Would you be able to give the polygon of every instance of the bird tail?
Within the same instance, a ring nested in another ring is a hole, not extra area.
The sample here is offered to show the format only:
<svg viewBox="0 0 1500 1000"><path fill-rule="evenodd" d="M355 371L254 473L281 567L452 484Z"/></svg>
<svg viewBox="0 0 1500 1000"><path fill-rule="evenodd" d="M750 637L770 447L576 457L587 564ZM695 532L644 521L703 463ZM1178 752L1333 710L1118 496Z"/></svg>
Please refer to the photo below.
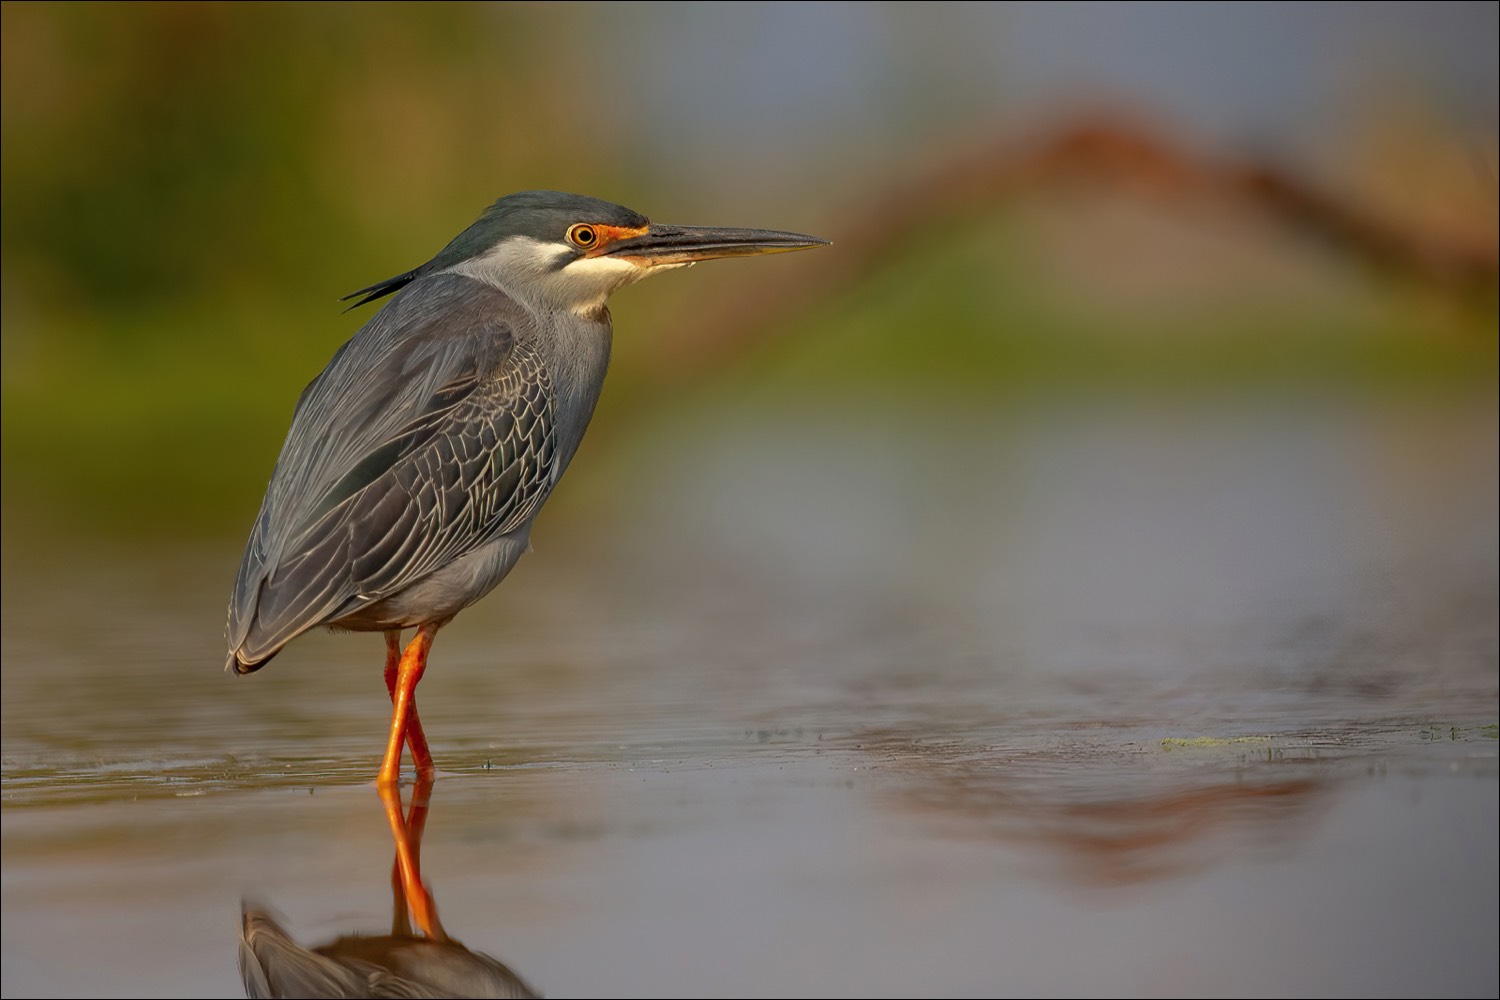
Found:
<svg viewBox="0 0 1500 1000"><path fill-rule="evenodd" d="M275 656L274 652L257 660L246 659L238 648L229 651L225 667L225 672L240 675L251 673L259 669Z"/></svg>

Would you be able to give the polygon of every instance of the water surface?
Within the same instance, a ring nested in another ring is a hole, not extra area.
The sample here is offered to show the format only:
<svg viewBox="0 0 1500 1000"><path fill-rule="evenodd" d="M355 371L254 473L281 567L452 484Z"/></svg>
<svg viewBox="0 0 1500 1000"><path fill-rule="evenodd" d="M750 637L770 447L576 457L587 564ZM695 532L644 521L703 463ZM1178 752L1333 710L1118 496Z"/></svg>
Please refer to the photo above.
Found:
<svg viewBox="0 0 1500 1000"><path fill-rule="evenodd" d="M531 555L498 591L441 633L418 701L440 770L421 856L447 930L551 996L1497 993L1497 412L1492 394L1477 397L1197 400L1095 399L1086 404L936 407L887 401L829 408L734 406L579 454L576 500L542 516ZM3 992L7 995L233 996L240 900L266 904L305 945L390 928L391 833L371 784L388 720L377 637L312 634L248 679L222 675L222 616L241 541L99 543L33 538L6 522L3 642Z"/></svg>

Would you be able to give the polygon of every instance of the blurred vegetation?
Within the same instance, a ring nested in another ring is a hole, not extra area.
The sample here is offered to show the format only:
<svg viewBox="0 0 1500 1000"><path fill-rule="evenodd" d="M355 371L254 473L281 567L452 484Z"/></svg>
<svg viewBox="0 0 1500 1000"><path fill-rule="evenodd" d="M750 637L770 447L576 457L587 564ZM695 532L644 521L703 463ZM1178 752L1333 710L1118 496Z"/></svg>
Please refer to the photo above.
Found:
<svg viewBox="0 0 1500 1000"><path fill-rule="evenodd" d="M299 391L369 312L340 315L336 296L424 261L497 195L534 186L574 190L622 201L668 222L763 225L832 235L832 249L740 267L729 265L629 292L615 303L620 342L600 425L653 406L692 406L721 391L981 398L1077 389L1181 392L1390 387L1494 390L1497 368L1494 293L1455 295L1394 274L1376 274L1240 205L1185 203L1094 183L1046 184L908 234L855 280L833 281L842 237L870 232L860 192L891 191L913 162L860 162L844 188L786 191L774 218L681 218L679 205L716 202L713 194L654 190L652 165L664 152L635 134L628 59L612 51L597 8L556 5L7 4L3 7L3 221L3 492L6 534L48 521L78 530L240 534L249 525ZM1432 119L1376 120L1361 145L1346 151L1350 194L1405 224L1494 252L1494 137L1456 136ZM713 344L716 302L768 300L802 267L814 289L789 313L765 312L766 332L687 364L697 345Z"/></svg>
<svg viewBox="0 0 1500 1000"><path fill-rule="evenodd" d="M612 142L607 128L570 113L569 93L557 80L579 75L568 26L578 13L464 5L5 5L3 32L4 488L7 512L38 499L85 518L192 528L205 526L264 485L297 393L359 321L339 315L338 295L425 260L497 194L549 181L593 191L618 169L588 147ZM559 171L557 150L580 151Z"/></svg>

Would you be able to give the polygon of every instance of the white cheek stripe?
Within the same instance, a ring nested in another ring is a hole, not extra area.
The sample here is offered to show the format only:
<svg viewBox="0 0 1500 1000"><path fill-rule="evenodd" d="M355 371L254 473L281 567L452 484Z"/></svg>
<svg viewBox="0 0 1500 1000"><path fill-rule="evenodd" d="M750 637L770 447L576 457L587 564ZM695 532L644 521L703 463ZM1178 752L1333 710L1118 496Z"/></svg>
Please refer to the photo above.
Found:
<svg viewBox="0 0 1500 1000"><path fill-rule="evenodd" d="M602 257L583 257L573 261L563 269L564 273L587 280L594 279L609 281L617 281L623 278L642 276L648 270L619 258L604 256Z"/></svg>
<svg viewBox="0 0 1500 1000"><path fill-rule="evenodd" d="M559 307L580 314L591 314L599 309L611 293L626 285L650 275L688 266L689 262L643 266L623 257L606 256L573 258L573 250L526 237L509 237L482 256L465 261L449 270L486 282L538 307Z"/></svg>

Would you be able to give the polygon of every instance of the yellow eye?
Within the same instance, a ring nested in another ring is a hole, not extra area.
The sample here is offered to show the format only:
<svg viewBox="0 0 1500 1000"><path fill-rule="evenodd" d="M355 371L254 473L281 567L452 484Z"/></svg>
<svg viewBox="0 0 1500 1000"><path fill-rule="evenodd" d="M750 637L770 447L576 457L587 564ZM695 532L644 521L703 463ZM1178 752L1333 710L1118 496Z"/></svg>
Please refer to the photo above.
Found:
<svg viewBox="0 0 1500 1000"><path fill-rule="evenodd" d="M582 249L588 249L596 245L599 238L596 229L592 226L585 224L575 224L568 229L567 239L576 246Z"/></svg>

